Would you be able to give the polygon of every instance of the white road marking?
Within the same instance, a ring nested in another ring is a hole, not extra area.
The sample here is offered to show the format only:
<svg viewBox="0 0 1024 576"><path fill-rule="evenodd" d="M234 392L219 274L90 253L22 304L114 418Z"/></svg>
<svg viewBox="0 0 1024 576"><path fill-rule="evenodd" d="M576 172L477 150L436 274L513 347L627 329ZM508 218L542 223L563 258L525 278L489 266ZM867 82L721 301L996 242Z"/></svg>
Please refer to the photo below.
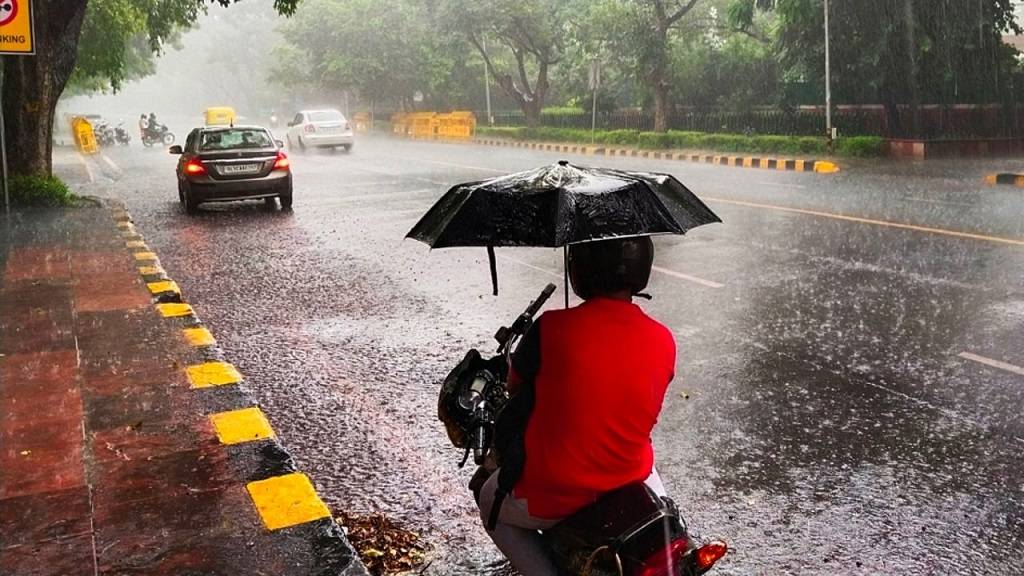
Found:
<svg viewBox="0 0 1024 576"><path fill-rule="evenodd" d="M970 203L964 202L949 201L915 197L904 197L902 200L910 202L915 202L945 205L967 207L974 207L975 205Z"/></svg>
<svg viewBox="0 0 1024 576"><path fill-rule="evenodd" d="M102 159L110 168L116 172L122 172L118 165L111 159L105 154L101 154Z"/></svg>
<svg viewBox="0 0 1024 576"><path fill-rule="evenodd" d="M760 181L754 181L751 183L760 185L777 187L788 188L804 189L809 188L805 185L793 184L785 184L772 182Z"/></svg>
<svg viewBox="0 0 1024 576"><path fill-rule="evenodd" d="M390 158L405 160L414 160L414 161L441 165L472 170L491 172L497 174L506 174L510 173L509 171L462 164L456 163L418 158L413 159L405 157L399 156L383 155Z"/></svg>
<svg viewBox="0 0 1024 576"><path fill-rule="evenodd" d="M497 259L508 261L540 272L557 278L563 278L563 274L549 269L531 264L518 259L503 255L496 255Z"/></svg>
<svg viewBox="0 0 1024 576"><path fill-rule="evenodd" d="M722 288L726 285L720 283L704 279L690 275L677 272L660 267L654 266L652 270L663 274L691 282L704 286L712 288Z"/></svg>
<svg viewBox="0 0 1024 576"><path fill-rule="evenodd" d="M962 352L957 355L961 358L969 360L992 367L1016 374L1024 377L1024 367L1022 367L985 357L968 352Z"/></svg>
<svg viewBox="0 0 1024 576"><path fill-rule="evenodd" d="M95 182L95 176L86 158L79 152L77 155L81 163L85 169L90 182Z"/></svg>

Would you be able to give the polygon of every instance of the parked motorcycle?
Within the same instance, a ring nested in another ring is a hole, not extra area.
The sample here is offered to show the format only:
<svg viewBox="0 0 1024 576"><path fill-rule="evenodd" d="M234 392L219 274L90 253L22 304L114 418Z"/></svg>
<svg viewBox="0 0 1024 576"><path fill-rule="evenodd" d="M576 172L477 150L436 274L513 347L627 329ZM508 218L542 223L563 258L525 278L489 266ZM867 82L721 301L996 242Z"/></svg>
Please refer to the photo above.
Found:
<svg viewBox="0 0 1024 576"><path fill-rule="evenodd" d="M658 496L642 482L635 482L614 490L551 529L541 532L553 559L561 573L586 576L698 576L710 570L727 552L727 545L719 540L705 541L689 531L672 499ZM499 345L495 356L486 359L475 349L470 351L460 363L444 380L439 397L438 413L454 446L464 450L461 468L471 455L479 467L470 486L477 498L484 481L493 471L486 465L493 441L497 416L510 399L505 386L511 352L519 339L526 333L540 309L556 288L550 283L510 326L500 328L494 336Z"/></svg>
<svg viewBox="0 0 1024 576"><path fill-rule="evenodd" d="M123 122L121 122L114 128L114 139L118 144L126 146L130 144L131 140L131 136L127 129L124 128Z"/></svg>
<svg viewBox="0 0 1024 576"><path fill-rule="evenodd" d="M115 144L115 131L105 122L99 121L93 126L93 130L96 141L100 146L107 147Z"/></svg>
<svg viewBox="0 0 1024 576"><path fill-rule="evenodd" d="M175 135L168 129L166 125L161 124L156 127L147 129L142 131L141 140L144 146L149 147L160 144L168 146L174 143L175 139Z"/></svg>

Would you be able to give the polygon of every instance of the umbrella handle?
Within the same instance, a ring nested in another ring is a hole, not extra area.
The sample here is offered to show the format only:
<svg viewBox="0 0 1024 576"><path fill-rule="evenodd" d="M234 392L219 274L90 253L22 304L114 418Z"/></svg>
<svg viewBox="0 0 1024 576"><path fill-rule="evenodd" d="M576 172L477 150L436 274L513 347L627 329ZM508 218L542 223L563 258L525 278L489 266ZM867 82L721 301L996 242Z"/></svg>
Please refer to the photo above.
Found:
<svg viewBox="0 0 1024 576"><path fill-rule="evenodd" d="M569 276L568 253L568 244L563 247L564 280L565 308L569 308Z"/></svg>
<svg viewBox="0 0 1024 576"><path fill-rule="evenodd" d="M489 265L492 282L493 292L493 296L498 296L498 286L495 251L493 246L487 246L487 252L489 261Z"/></svg>

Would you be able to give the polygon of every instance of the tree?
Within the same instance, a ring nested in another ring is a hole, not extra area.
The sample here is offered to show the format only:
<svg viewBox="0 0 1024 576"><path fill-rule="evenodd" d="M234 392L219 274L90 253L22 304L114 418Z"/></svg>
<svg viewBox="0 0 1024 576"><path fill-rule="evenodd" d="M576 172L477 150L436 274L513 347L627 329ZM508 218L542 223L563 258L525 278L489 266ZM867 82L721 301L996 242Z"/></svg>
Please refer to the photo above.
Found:
<svg viewBox="0 0 1024 576"><path fill-rule="evenodd" d="M669 33L698 4L699 0L632 0L636 6L636 14L646 33L639 37L641 49L639 63L642 77L652 94L654 101L654 132L665 132L668 128L668 118L672 108L670 82L671 57Z"/></svg>
<svg viewBox="0 0 1024 576"><path fill-rule="evenodd" d="M83 79L106 76L112 84L122 81L130 71L130 60L123 50L136 32L145 31L151 52L157 52L179 27L192 23L211 1L227 6L234 0L90 0L37 0L33 3L37 52L35 56L7 56L3 58L3 104L9 163L12 174L52 174L52 134L56 105L75 69L83 26L87 16L87 7L94 6L90 17L109 25L103 43L86 45L84 67L80 73ZM274 0L278 13L291 14L299 0ZM110 50L109 54L102 53L104 48Z"/></svg>
<svg viewBox="0 0 1024 576"><path fill-rule="evenodd" d="M551 68L562 59L567 31L567 3L563 0L451 0L440 14L439 26L453 27L463 32L484 61L494 80L524 113L528 127L538 125L549 89Z"/></svg>
<svg viewBox="0 0 1024 576"><path fill-rule="evenodd" d="M953 0L835 0L830 5L833 98L846 103L886 104L890 119L890 128L899 134L920 135L918 112L920 103L992 103L1012 98L1012 77L1016 66L1015 51L1003 43L1002 35L1009 31L1019 32L1011 0L980 0L969 2ZM773 10L778 18L777 50L784 66L821 87L824 83L824 17L821 0L736 0L728 13L739 26L745 26L758 10ZM904 106L909 107L909 118L900 112Z"/></svg>

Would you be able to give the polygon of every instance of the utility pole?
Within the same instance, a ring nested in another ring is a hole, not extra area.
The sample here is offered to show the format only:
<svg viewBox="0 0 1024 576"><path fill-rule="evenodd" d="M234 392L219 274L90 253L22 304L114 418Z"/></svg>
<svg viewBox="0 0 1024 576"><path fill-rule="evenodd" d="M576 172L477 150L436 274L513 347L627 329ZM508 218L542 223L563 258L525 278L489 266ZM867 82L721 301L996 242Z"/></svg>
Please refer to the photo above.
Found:
<svg viewBox="0 0 1024 576"><path fill-rule="evenodd" d="M826 105L826 124L829 149L833 147L834 132L832 120L831 81L830 54L829 0L824 0L824 21L825 43L825 83Z"/></svg>
<svg viewBox="0 0 1024 576"><path fill-rule="evenodd" d="M493 126L493 118L491 104L490 84L489 75L489 67L485 59L484 65L485 81L486 109L488 126ZM482 44L485 54L487 50L486 45L486 36L482 36Z"/></svg>
<svg viewBox="0 0 1024 576"><path fill-rule="evenodd" d="M589 86L592 91L592 139L591 143L593 144L595 140L596 130L596 113L597 95L600 84L600 61L596 58L591 61L589 79Z"/></svg>

